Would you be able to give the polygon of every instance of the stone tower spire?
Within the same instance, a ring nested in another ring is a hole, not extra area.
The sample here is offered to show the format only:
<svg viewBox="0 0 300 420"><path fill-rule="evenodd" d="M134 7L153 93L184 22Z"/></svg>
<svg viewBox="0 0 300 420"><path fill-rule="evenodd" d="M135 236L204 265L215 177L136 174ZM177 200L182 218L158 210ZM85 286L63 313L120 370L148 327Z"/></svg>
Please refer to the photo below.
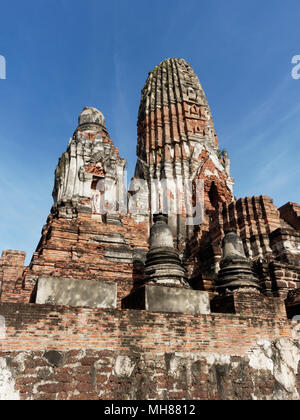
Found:
<svg viewBox="0 0 300 420"><path fill-rule="evenodd" d="M137 153L138 159L134 180L142 179L147 181L147 185L139 189L141 200L149 200L144 206L144 213L146 218L147 210L153 214L159 211L167 212L172 229L179 243L188 235L191 230L186 224L187 218L192 216L191 205L187 200L194 201L186 197L186 181L194 182L200 178L203 182L203 198L206 211L212 211L223 202L233 202L233 180L230 176L230 162L227 152L221 153L218 146L218 139L215 131L211 112L203 89L197 76L191 67L184 59L174 58L164 61L150 72L142 93L138 119L138 140ZM163 198L157 186L157 181L164 180L167 190ZM138 190L133 185L132 190Z"/></svg>
<svg viewBox="0 0 300 420"><path fill-rule="evenodd" d="M115 219L114 215L119 211L124 212L120 207L120 203L126 207L126 192L124 182L124 175L126 160L121 158L117 148L115 148L106 128L103 114L95 108L86 107L79 116L77 128L65 152L60 159L55 172L55 184L53 192L54 203L53 212L67 218L76 218L79 213L93 214L100 217L106 215Z"/></svg>
<svg viewBox="0 0 300 420"><path fill-rule="evenodd" d="M186 143L200 140L216 152L218 145L211 114L203 89L197 76L189 64L185 60L176 58L164 61L150 73L142 93L138 119L138 157L151 165L156 155L152 152L162 147L165 153L164 159L169 160L187 155L181 146L175 156L168 156L166 145L178 146L182 142Z"/></svg>

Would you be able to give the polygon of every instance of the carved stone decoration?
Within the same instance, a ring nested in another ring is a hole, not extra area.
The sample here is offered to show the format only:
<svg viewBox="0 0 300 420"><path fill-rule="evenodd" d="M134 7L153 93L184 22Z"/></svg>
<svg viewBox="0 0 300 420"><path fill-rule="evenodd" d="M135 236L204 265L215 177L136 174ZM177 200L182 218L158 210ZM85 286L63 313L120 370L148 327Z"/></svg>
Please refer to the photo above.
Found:
<svg viewBox="0 0 300 420"><path fill-rule="evenodd" d="M150 236L150 250L147 256L145 267L145 282L149 284L156 284L168 286L172 286L190 288L190 287L186 279L186 273L183 267L178 251L174 248L172 231L168 225L168 215L158 214L154 216L154 224L151 229Z"/></svg>
<svg viewBox="0 0 300 420"><path fill-rule="evenodd" d="M223 257L220 266L221 269L218 276L217 289L221 294L228 293L235 291L244 291L249 292L249 290L254 291L259 291L260 287L258 283L258 279L256 279L252 270L250 260L246 258L242 239L237 234L237 232L234 228L225 232L225 237L223 241Z"/></svg>
<svg viewBox="0 0 300 420"><path fill-rule="evenodd" d="M99 214L104 215L110 212L115 214L119 211L123 212L126 207L125 173L126 160L121 158L118 151L114 146L105 127L105 120L103 114L94 108L85 107L79 118L79 124L67 149L60 159L55 174L55 184L53 192L54 204L52 212L67 218L76 218L78 212Z"/></svg>

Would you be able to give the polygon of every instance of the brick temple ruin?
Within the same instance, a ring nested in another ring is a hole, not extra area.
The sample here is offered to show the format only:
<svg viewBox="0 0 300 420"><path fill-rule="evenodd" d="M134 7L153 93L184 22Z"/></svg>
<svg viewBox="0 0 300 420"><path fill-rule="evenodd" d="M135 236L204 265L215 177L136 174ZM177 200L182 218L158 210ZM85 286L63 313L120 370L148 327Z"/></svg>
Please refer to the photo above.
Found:
<svg viewBox="0 0 300 420"><path fill-rule="evenodd" d="M291 202L278 209L268 196L234 198L229 153L220 150L211 112L200 82L190 65L184 59L168 59L151 71L143 89L138 118L137 166L127 192L125 172L126 164L109 135L103 114L95 108L85 108L80 116L78 125L56 168L53 195L54 203L29 266L24 266L25 252L4 250L0 262L0 399L59 399L150 400L283 399L300 400L300 325L292 319L300 313L300 205Z"/></svg>

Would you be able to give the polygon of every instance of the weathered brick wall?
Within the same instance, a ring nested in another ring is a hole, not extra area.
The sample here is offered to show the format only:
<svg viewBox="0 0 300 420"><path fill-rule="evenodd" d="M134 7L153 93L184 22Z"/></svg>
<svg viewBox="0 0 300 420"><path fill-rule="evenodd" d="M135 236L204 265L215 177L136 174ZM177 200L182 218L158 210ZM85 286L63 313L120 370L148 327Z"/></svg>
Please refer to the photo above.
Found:
<svg viewBox="0 0 300 420"><path fill-rule="evenodd" d="M269 314L261 318L232 315L215 314L207 316L202 316L171 314L159 314L142 311L122 310L99 310L33 305L22 305L1 303L0 308L0 314L6 318L6 340L1 345L3 350L19 349L20 351L33 350L43 350L49 344L56 349L64 351L74 349L116 350L125 351L137 349L149 352L161 352L168 351L170 342L174 351L179 352L184 350L192 352L204 351L228 354L244 355L247 350L256 343L258 337L271 340L282 336L291 338L292 334L289 323L286 318L269 319Z"/></svg>
<svg viewBox="0 0 300 420"><path fill-rule="evenodd" d="M222 255L222 240L224 236L224 231L229 228L235 228L243 241L246 255L254 262L254 267L265 293L269 296L281 296L285 298L291 289L300 288L300 232L287 223L288 213L296 228L296 210L299 211L299 206L291 203L278 210L272 199L266 196L248 197L228 204L224 203L210 218L206 217L206 223L199 227L188 246L185 262L194 288L213 291ZM284 213L285 219L281 218Z"/></svg>
<svg viewBox="0 0 300 420"><path fill-rule="evenodd" d="M11 399L56 400L145 400L151 399L172 400L231 400L298 399L297 394L300 389L300 375L293 372L292 386L287 386L287 391L274 375L271 358L265 360L269 368L261 369L255 358L263 357L263 344L260 353L249 357L208 355L183 353L147 354L121 354L110 351L73 351L52 353L54 361L49 361L51 353L38 352L22 353L0 353L0 367L2 359L2 372L6 371L11 383L6 390ZM293 351L293 343L281 341L272 345L285 345L289 352ZM273 350L275 358L280 351Z"/></svg>
<svg viewBox="0 0 300 420"><path fill-rule="evenodd" d="M146 253L148 249L148 223L137 224L129 217L123 217L123 226L116 226L103 223L88 214L80 214L77 219L71 220L50 216L43 230L40 242L29 266L24 273L23 282L12 292L17 275L22 275L18 265L22 263L13 259L12 263L16 266L10 266L10 279L7 274L3 277L4 291L1 300L11 302L20 302L29 303L32 297L38 277L40 276L81 279L100 281L117 282L118 288L118 306L121 307L121 299L130 294L134 287L140 283L142 275L140 260ZM17 255L24 256L24 253L14 253Z"/></svg>
<svg viewBox="0 0 300 420"><path fill-rule="evenodd" d="M257 275L260 280L260 284L264 292L268 296L279 296L285 299L290 291L295 290L300 290L300 266L289 264L283 263L279 261L273 261L269 262L263 261L256 261L254 265L254 269Z"/></svg>
<svg viewBox="0 0 300 420"><path fill-rule="evenodd" d="M22 279L23 273L25 269L24 265L26 253L25 252L10 250L6 250L8 251L3 251L2 256L0 259L0 301L16 302L20 301L19 296L17 290L22 287Z"/></svg>
<svg viewBox="0 0 300 420"><path fill-rule="evenodd" d="M300 266L300 232L295 230L291 228L281 228L274 231L270 234L270 243L273 253L274 258L288 264L295 266Z"/></svg>
<svg viewBox="0 0 300 420"><path fill-rule="evenodd" d="M244 243L246 256L255 259L260 257L264 258L272 254L269 237L270 233L281 227L280 215L278 210L270 197L264 196L257 197L255 196L241 199L228 205L223 205L222 214L222 224L221 229L236 228ZM218 224L219 220L217 218L215 224Z"/></svg>
<svg viewBox="0 0 300 420"><path fill-rule="evenodd" d="M288 223L295 229L299 231L300 229L300 205L296 203L292 203L290 202L283 206L279 209L280 213L280 217L286 221Z"/></svg>
<svg viewBox="0 0 300 420"><path fill-rule="evenodd" d="M144 311L118 310L100 310L1 303L0 313L5 319L5 339L0 341L0 393L16 398L29 399L221 399L298 399L300 390L299 375L300 347L294 324L284 318L271 319L263 316L257 317L217 314L203 316L148 313Z"/></svg>

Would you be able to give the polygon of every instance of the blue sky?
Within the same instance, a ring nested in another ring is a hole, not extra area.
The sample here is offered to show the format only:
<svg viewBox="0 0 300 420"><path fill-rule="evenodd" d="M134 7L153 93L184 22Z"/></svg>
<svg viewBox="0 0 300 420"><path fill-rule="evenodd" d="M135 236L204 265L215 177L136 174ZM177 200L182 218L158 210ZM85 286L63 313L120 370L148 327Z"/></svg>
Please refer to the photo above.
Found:
<svg viewBox="0 0 300 420"><path fill-rule="evenodd" d="M204 88L212 110L221 148L227 149L232 159L232 174L236 181L235 196L240 197L264 194L272 197L278 207L289 201L299 202L300 184L299 153L300 127L300 80L291 79L292 57L300 53L300 0L267 0L263 1L251 0L138 0L12 0L1 2L0 17L0 55L5 56L7 64L7 80L0 80L0 249L26 250L29 259L39 240L41 228L45 223L52 204L53 175L57 161L76 127L78 116L84 106L95 106L104 113L110 133L122 156L128 160L128 173L132 175L135 164L136 140L136 122L141 90L149 71L163 60L170 57L181 57L186 59L196 71Z"/></svg>

